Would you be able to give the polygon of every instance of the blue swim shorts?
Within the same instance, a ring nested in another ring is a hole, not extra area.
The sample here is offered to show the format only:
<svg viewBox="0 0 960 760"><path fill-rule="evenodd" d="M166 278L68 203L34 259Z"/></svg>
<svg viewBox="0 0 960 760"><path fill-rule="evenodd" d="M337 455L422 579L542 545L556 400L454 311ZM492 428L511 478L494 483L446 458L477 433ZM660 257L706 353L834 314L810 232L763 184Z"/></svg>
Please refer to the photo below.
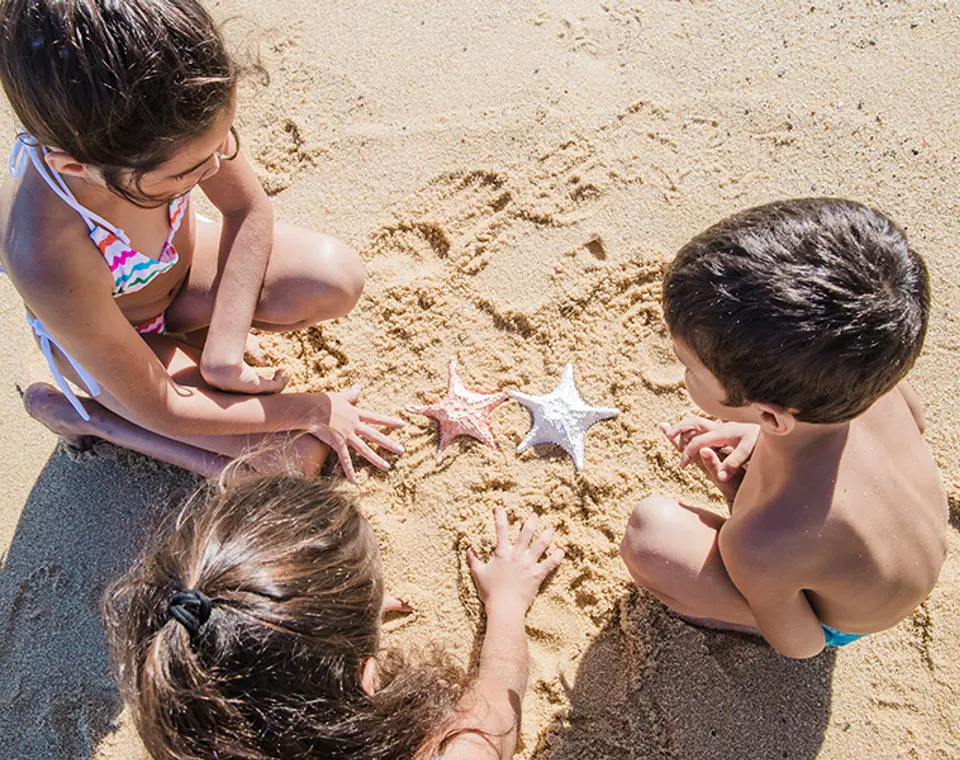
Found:
<svg viewBox="0 0 960 760"><path fill-rule="evenodd" d="M825 625L821 625L824 631L826 642L825 647L840 647L855 641L865 636L860 634L848 634L829 627Z"/></svg>

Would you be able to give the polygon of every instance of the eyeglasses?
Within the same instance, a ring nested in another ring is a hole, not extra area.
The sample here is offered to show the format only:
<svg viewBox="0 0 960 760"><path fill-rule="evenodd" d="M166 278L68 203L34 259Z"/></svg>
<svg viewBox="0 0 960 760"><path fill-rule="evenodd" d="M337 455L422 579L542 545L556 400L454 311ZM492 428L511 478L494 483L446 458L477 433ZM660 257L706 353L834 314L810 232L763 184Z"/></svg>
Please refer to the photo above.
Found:
<svg viewBox="0 0 960 760"><path fill-rule="evenodd" d="M219 151L215 151L214 154L220 161L230 161L235 159L239 155L241 147L240 146L240 139L239 134L235 127L231 125L229 132L229 134L233 136L235 143L235 151L229 156L225 155Z"/></svg>

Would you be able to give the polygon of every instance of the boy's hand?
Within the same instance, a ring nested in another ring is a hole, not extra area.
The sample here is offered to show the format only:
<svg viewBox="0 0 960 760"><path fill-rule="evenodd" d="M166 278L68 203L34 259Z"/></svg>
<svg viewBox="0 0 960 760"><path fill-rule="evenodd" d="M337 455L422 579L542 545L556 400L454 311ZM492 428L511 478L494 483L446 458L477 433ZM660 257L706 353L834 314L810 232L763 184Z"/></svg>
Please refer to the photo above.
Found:
<svg viewBox="0 0 960 760"><path fill-rule="evenodd" d="M691 415L676 425L661 424L660 429L681 453L680 467L684 467L692 462L698 465L717 486L728 501L732 502L742 480L744 471L759 438L760 429L758 425L747 423L717 422ZM726 452L722 461L718 452Z"/></svg>
<svg viewBox="0 0 960 760"><path fill-rule="evenodd" d="M370 447L369 441L395 454L404 454L404 447L374 427L401 428L406 424L399 419L366 411L355 406L360 394L360 385L355 385L343 393L324 393L328 403L319 425L312 426L307 430L317 438L331 446L337 456L349 482L356 483L356 476L351 459L350 448L355 451L378 468L384 470L389 469L389 464Z"/></svg>
<svg viewBox="0 0 960 760"><path fill-rule="evenodd" d="M515 544L510 543L507 516L503 507L497 507L495 511L497 546L493 556L485 563L477 557L472 548L468 548L467 557L480 599L488 610L507 610L524 615L538 592L543 581L560 563L563 557L562 550L553 550L545 560L540 560L554 536L555 531L551 528L545 531L531 544L537 525L538 519L536 514L531 514L525 521Z"/></svg>

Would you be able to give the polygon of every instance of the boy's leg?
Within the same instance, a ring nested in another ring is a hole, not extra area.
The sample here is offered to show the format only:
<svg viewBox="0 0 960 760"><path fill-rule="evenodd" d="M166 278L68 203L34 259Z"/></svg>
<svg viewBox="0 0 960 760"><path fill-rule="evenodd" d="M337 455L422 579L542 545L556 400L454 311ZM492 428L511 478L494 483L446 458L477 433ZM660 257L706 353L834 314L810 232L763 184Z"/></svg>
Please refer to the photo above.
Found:
<svg viewBox="0 0 960 760"><path fill-rule="evenodd" d="M299 329L346 315L355 306L363 290L364 274L362 263L357 253L334 237L278 222L274 229L274 242L253 323L255 328L273 331L287 331ZM221 223L197 219L194 259L186 282L166 314L170 332L187 333L206 328L210 323L223 264L219 247Z"/></svg>
<svg viewBox="0 0 960 760"><path fill-rule="evenodd" d="M707 511L685 506L672 499L654 495L642 501L632 512L621 546L620 553L634 580L672 609L695 624L758 633L755 620L746 601L729 578L719 552L718 535L725 518Z"/></svg>

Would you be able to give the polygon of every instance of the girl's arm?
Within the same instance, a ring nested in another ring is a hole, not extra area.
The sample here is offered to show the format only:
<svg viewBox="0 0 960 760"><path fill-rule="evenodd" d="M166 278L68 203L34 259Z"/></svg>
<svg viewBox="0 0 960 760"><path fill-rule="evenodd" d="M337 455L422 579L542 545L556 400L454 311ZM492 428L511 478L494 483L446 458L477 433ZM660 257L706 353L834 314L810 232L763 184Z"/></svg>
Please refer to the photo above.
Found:
<svg viewBox="0 0 960 760"><path fill-rule="evenodd" d="M250 434L306 430L333 447L349 478L353 475L348 446L379 467L386 468L386 462L371 450L365 439L400 454L401 446L370 426L402 427L402 421L364 411L353 406L359 390L342 393L306 393L257 396L221 392L216 389L179 384L168 372L157 356L124 317L111 294L111 279L102 262L85 256L63 256L59 267L31 271L32 263L10 275L25 303L66 351L100 383L140 425L165 436Z"/></svg>
<svg viewBox="0 0 960 760"><path fill-rule="evenodd" d="M553 530L547 530L531 544L538 520L535 514L526 519L515 545L510 543L506 512L501 506L495 512L497 547L493 557L484 564L468 549L468 561L481 599L486 608L487 626L482 647L478 677L458 707L459 717L447 730L448 739L441 755L444 760L507 760L512 757L516 747L521 721L521 707L528 680L528 646L525 631L525 616L544 579L559 565L563 554L557 549L543 561L539 561L552 540Z"/></svg>
<svg viewBox="0 0 960 760"><path fill-rule="evenodd" d="M223 152L228 156L236 152L235 158L222 161L219 172L201 184L202 190L223 215L219 257L223 264L210 325L200 364L201 374L208 383L224 390L247 393L276 392L286 383L279 376L271 380L258 375L244 362L244 350L247 336L253 320L272 248L274 228L272 206L231 132Z"/></svg>

